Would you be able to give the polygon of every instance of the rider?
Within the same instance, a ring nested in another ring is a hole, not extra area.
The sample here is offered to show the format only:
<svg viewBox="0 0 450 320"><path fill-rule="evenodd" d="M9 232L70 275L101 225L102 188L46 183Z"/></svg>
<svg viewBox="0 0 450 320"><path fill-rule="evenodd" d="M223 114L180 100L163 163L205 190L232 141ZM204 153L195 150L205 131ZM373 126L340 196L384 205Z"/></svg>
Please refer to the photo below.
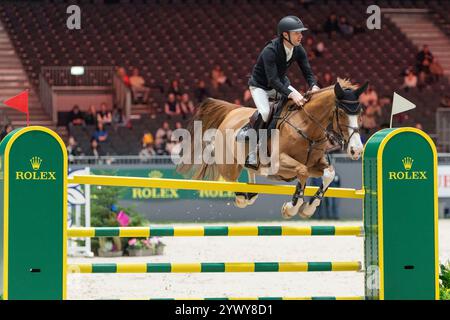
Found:
<svg viewBox="0 0 450 320"><path fill-rule="evenodd" d="M269 98L276 98L277 93L283 96L291 99L298 105L302 105L304 101L302 95L290 85L290 82L286 75L287 70L294 60L297 62L312 92L313 91L319 90L315 77L310 67L305 49L300 45L302 38L302 32L309 29L304 27L302 22L297 16L286 16L279 21L277 29L277 33L278 37L268 42L260 54L254 67L252 74L248 83L251 94L258 110L258 117L254 123L249 123L243 127L237 136L238 140L244 140L249 129L256 129L257 137L257 144L259 144L259 129L265 129L270 112ZM257 169L257 148L254 150L250 150L245 163L246 167Z"/></svg>

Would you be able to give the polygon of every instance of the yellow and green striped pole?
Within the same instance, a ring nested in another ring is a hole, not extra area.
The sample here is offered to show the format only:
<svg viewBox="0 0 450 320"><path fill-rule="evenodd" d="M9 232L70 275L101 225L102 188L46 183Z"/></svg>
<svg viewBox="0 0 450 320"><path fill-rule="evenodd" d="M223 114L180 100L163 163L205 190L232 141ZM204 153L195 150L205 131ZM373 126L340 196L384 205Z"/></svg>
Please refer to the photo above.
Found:
<svg viewBox="0 0 450 320"><path fill-rule="evenodd" d="M159 226L152 226L148 227L119 227L75 228L68 229L68 237L148 237L152 236L169 237L183 237L234 236L363 236L364 230L362 226L205 226L181 227Z"/></svg>
<svg viewBox="0 0 450 320"><path fill-rule="evenodd" d="M237 272L242 273L265 272L325 272L348 271L360 271L362 266L361 262L355 262L350 262L235 262L189 263L100 263L78 264L69 264L68 268L68 272L73 273L222 273Z"/></svg>

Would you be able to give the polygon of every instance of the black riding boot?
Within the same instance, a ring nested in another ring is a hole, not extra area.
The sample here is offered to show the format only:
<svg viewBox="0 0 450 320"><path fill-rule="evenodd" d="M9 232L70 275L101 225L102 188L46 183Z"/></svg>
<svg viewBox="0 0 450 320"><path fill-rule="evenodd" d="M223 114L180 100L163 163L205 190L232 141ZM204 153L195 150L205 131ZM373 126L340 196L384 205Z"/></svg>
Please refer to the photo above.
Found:
<svg viewBox="0 0 450 320"><path fill-rule="evenodd" d="M258 117L254 124L253 129L256 130L257 144L256 148L254 150L250 150L245 162L245 167L257 170L259 166L258 156L259 142L259 131L260 129L264 129L266 124L263 120L260 114L258 114Z"/></svg>

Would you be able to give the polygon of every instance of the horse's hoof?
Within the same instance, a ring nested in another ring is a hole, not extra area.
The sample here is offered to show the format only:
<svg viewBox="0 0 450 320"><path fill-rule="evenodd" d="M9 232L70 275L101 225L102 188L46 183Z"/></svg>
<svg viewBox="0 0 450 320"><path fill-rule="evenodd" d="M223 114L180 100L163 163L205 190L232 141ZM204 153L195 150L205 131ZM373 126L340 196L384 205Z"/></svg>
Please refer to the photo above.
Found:
<svg viewBox="0 0 450 320"><path fill-rule="evenodd" d="M315 199L311 204L307 203L308 202L303 203L299 210L299 216L304 219L306 219L311 218L314 214L316 210L316 208L320 205L320 201L319 199Z"/></svg>
<svg viewBox="0 0 450 320"><path fill-rule="evenodd" d="M236 207L241 208L245 208L247 205L247 199L243 196L237 196L235 197L235 201L234 203Z"/></svg>
<svg viewBox="0 0 450 320"><path fill-rule="evenodd" d="M247 200L247 204L249 205L253 205L258 197L258 194L256 194L254 195L248 199Z"/></svg>
<svg viewBox="0 0 450 320"><path fill-rule="evenodd" d="M293 206L292 202L288 202L284 203L281 209L281 214L284 219L290 219L297 214L297 209Z"/></svg>

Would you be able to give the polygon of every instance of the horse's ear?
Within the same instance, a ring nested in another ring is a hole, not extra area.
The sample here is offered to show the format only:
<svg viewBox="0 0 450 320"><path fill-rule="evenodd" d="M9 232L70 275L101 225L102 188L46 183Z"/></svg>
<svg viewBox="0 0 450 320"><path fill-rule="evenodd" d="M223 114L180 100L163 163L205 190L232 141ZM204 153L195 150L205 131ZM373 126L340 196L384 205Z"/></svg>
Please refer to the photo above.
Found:
<svg viewBox="0 0 450 320"><path fill-rule="evenodd" d="M340 82L336 82L335 86L334 87L334 92L337 99L340 99L344 97L344 92L342 88L339 83Z"/></svg>
<svg viewBox="0 0 450 320"><path fill-rule="evenodd" d="M367 89L369 82L370 81L366 81L364 85L359 88L354 92L357 97L358 97Z"/></svg>

